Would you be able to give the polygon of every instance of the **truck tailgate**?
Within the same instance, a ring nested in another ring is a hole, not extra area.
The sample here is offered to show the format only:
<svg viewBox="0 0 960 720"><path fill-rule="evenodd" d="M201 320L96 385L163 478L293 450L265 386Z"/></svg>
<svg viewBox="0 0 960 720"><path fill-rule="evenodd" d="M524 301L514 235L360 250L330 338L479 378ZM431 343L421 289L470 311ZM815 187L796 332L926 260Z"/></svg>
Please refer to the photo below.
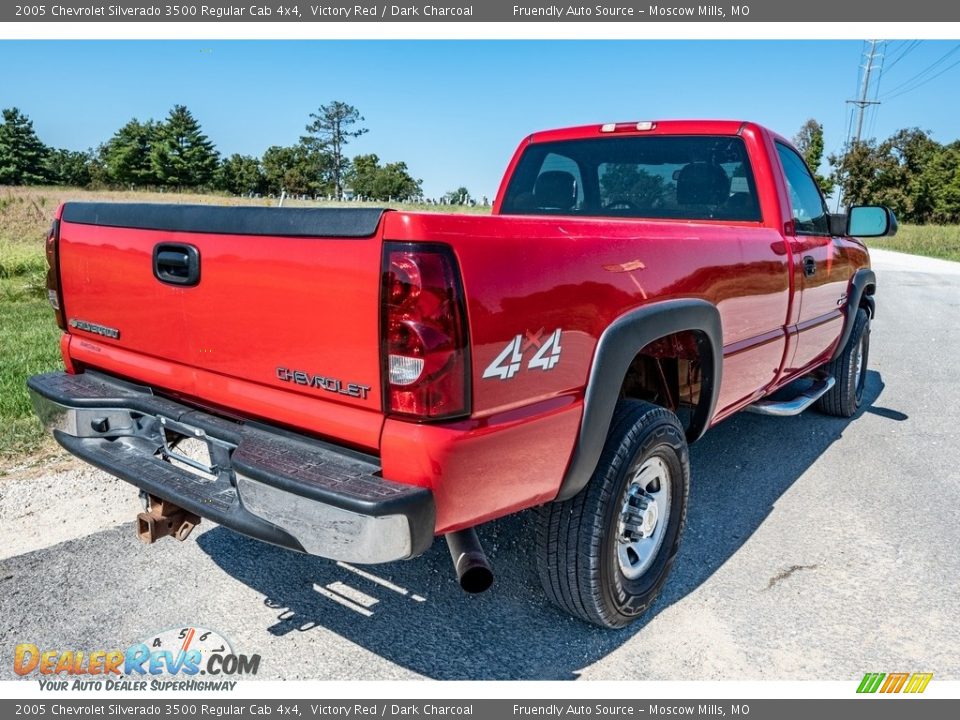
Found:
<svg viewBox="0 0 960 720"><path fill-rule="evenodd" d="M380 237L378 230L382 210L231 208L198 206L67 203L62 210L60 236L61 283L70 333L85 340L70 350L83 361L180 395L218 403L240 415L293 424L287 410L297 408L297 423L322 434L344 434L325 424L349 411L358 434L339 439L374 448L382 421L379 347ZM300 424L305 413L313 417L308 426ZM212 386L232 389L217 396ZM158 360L165 378L157 382Z"/></svg>

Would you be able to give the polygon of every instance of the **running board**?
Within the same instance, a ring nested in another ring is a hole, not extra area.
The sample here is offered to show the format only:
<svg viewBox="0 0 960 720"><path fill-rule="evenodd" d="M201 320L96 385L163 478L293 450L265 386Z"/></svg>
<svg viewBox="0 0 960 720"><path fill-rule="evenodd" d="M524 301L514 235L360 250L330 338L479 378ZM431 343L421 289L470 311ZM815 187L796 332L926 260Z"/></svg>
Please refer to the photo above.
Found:
<svg viewBox="0 0 960 720"><path fill-rule="evenodd" d="M789 400L783 401L764 399L750 405L745 408L749 412L766 415L785 417L797 415L801 413L831 389L835 384L835 378L831 376L816 380L812 385L799 395Z"/></svg>

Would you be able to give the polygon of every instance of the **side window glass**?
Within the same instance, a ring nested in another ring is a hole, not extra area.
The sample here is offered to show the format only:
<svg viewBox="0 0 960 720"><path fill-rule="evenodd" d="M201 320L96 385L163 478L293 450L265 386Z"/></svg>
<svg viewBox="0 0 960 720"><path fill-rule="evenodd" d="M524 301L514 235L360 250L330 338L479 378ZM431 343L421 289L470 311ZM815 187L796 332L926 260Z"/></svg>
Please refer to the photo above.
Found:
<svg viewBox="0 0 960 720"><path fill-rule="evenodd" d="M784 169L786 182L789 191L793 218L796 222L797 234L829 235L829 222L826 208L816 183L801 157L793 150L777 142L777 150Z"/></svg>

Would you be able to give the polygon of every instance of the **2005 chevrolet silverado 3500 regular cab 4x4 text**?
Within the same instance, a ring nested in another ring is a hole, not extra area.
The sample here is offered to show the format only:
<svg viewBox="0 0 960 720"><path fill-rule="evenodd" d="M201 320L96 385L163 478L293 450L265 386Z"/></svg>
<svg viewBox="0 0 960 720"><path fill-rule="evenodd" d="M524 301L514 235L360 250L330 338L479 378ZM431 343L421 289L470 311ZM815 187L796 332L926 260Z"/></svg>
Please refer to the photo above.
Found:
<svg viewBox="0 0 960 720"><path fill-rule="evenodd" d="M59 209L47 242L49 296L59 321L65 372L33 376L28 382L38 413L68 451L140 488L145 505L137 526L145 542L167 534L183 539L202 516L268 543L352 563L382 563L416 556L445 534L463 588L485 590L493 577L474 528L482 522L534 507L538 515L536 559L547 596L573 615L606 627L624 626L647 609L664 583L677 551L685 520L689 480L688 445L719 421L744 408L773 415L796 414L814 402L825 413L849 418L862 402L876 281L861 237L891 234L897 223L886 207L860 207L832 216L810 171L789 142L753 122L665 121L585 126L531 134L515 152L489 216L335 208L301 209L67 202ZM768 397L790 383L787 399Z"/></svg>

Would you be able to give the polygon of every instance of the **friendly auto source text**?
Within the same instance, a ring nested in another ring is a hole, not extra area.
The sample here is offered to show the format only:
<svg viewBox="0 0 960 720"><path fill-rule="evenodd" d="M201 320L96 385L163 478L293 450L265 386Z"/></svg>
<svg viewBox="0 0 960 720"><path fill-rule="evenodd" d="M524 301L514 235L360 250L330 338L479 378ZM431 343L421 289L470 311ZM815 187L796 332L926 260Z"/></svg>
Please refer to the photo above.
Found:
<svg viewBox="0 0 960 720"><path fill-rule="evenodd" d="M733 5L725 7L718 5L667 6L649 5L645 8L631 6L601 5L570 5L533 6L514 5L512 11L514 17L523 18L533 18L556 19L578 17L591 17L613 19L622 19L646 17L708 17L722 19L729 15L735 17L747 17L750 13L750 7L746 5Z"/></svg>
<svg viewBox="0 0 960 720"><path fill-rule="evenodd" d="M513 716L552 716L556 717L593 715L600 716L638 716L642 714L657 715L675 715L724 716L728 714L725 706L718 704L679 705L659 704L649 704L646 709L637 704L625 705L598 703L593 705L572 704L566 705L529 705L517 704L513 705ZM744 704L729 705L731 715L749 715L749 706Z"/></svg>

